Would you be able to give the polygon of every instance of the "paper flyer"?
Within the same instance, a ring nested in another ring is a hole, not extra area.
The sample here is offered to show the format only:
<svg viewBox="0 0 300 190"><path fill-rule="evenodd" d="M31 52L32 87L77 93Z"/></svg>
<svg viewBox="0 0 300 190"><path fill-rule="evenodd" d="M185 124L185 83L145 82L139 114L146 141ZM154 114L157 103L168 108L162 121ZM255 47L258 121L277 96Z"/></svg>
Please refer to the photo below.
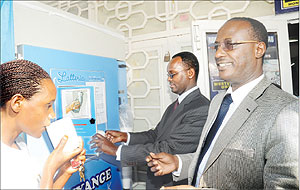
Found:
<svg viewBox="0 0 300 190"><path fill-rule="evenodd" d="M79 138L77 135L75 128L71 119L72 118L63 118L52 123L47 127L46 127L48 135L52 144L55 149L59 143L65 134L66 135L68 136L68 140L65 146L63 151L66 152L70 152L77 148L79 145Z"/></svg>

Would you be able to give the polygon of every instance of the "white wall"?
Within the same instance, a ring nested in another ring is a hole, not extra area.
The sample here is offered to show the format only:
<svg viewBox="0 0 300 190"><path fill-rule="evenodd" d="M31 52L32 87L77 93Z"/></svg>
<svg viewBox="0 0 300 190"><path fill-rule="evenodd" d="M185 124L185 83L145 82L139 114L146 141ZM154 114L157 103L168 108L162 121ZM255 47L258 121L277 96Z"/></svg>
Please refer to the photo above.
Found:
<svg viewBox="0 0 300 190"><path fill-rule="evenodd" d="M191 25L194 20L226 20L232 17L243 16L251 17L255 18L260 17L272 17L270 19L275 19L282 15L275 15L274 0L250 1L241 0L227 1L218 1L214 0L206 1L140 1L136 0L126 1L118 0L110 1L101 0L93 1L53 1L42 1L44 3L70 13L92 20L104 25L124 32L127 39L127 43L126 62L128 67L127 74L127 83L128 87L129 101L134 117L134 131L142 131L156 126L168 104L173 101L166 78L166 66L168 62L164 62L164 56L168 51L171 56L180 51L192 51L192 46ZM294 12L292 18L298 21L298 12ZM198 80L198 84L201 88L201 80ZM204 65L204 62L199 63Z"/></svg>
<svg viewBox="0 0 300 190"><path fill-rule="evenodd" d="M124 35L120 32L88 20L51 7L38 2L20 1L14 1L14 18L15 46L23 44L68 51L93 55L114 58L120 60L125 60L125 40Z"/></svg>

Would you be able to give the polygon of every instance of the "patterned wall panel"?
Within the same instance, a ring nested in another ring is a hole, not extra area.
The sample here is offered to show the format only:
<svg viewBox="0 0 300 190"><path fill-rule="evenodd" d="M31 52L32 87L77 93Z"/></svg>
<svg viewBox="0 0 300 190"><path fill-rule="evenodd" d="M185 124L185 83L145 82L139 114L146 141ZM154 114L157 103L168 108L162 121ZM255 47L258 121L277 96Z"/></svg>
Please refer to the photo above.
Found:
<svg viewBox="0 0 300 190"><path fill-rule="evenodd" d="M128 71L128 92L129 102L131 107L134 114L134 131L140 131L147 130L150 128L154 128L158 122L161 114L160 97L161 90L160 79L161 77L158 66L160 61L158 54L158 50L152 49L137 51L133 51L129 54L127 59Z"/></svg>
<svg viewBox="0 0 300 190"><path fill-rule="evenodd" d="M128 67L127 73L128 89L128 96L134 117L134 131L141 131L155 127L163 113L163 96L167 96L162 88L164 78L162 77L164 64L162 55L166 54L159 49L151 49L150 41L157 38L157 34L162 32L171 33L176 29L190 28L192 20L207 19L227 19L236 16L248 16L257 17L261 16L274 15L274 1L270 0L252 1L248 0L238 1L219 0L187 1L179 1L175 0L165 1L104 1L99 0L95 1L40 1L49 5L109 27L122 31L127 38L127 42L128 46L126 60ZM184 50L192 50L191 44L182 44L178 42L177 46ZM145 43L145 49L134 49L134 43Z"/></svg>
<svg viewBox="0 0 300 190"><path fill-rule="evenodd" d="M49 5L88 19L93 20L99 23L125 32L127 37L131 38L133 36L162 31L168 31L173 29L190 27L191 21L202 19L226 19L235 16L246 15L256 17L270 15L274 15L274 0L268 0L254 1L246 0L240 1L216 0L194 1L122 1L99 1L40 1Z"/></svg>

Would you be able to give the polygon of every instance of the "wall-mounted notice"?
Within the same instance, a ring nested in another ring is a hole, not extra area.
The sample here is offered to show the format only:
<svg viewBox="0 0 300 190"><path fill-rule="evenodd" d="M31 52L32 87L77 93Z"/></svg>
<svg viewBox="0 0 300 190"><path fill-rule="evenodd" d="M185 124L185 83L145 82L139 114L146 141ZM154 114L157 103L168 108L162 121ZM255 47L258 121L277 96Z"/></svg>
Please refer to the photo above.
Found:
<svg viewBox="0 0 300 190"><path fill-rule="evenodd" d="M94 150L91 150L88 143L91 139L91 136L95 134L98 129L106 129L107 124L106 101L105 77L104 72L98 71L73 70L61 69L50 69L51 78L52 78L57 88L57 98L55 104L56 119L62 119L60 118L70 117L74 124L77 134L82 137L88 154L95 154Z"/></svg>
<svg viewBox="0 0 300 190"><path fill-rule="evenodd" d="M294 12L299 11L299 0L276 0L274 1L275 9L275 14L281 14L290 12Z"/></svg>
<svg viewBox="0 0 300 190"><path fill-rule="evenodd" d="M105 123L107 122L106 107L106 93L105 82L89 82L85 83L89 86L93 86L94 87L95 99L95 103L96 121L97 125L100 124Z"/></svg>

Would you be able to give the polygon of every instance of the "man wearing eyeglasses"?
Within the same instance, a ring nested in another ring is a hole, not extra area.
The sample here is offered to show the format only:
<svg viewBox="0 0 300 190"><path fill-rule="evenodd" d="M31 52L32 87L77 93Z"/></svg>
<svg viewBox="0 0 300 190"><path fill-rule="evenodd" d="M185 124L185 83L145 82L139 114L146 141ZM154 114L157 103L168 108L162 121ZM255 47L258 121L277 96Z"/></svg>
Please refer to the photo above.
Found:
<svg viewBox="0 0 300 190"><path fill-rule="evenodd" d="M267 80L263 73L263 58L267 48L268 40L268 34L263 24L254 19L237 17L230 19L219 29L214 47L216 51L215 56L220 78L232 84L226 92L217 94L211 102L208 117L202 133L197 151L190 154L171 155L166 153L150 154L146 159L153 172L158 176L172 172L175 180L188 178L188 186L171 187L172 189L193 188L238 189L299 189L298 169L299 139L298 135L299 121L298 115L299 111L298 99L292 95L282 90Z"/></svg>
<svg viewBox="0 0 300 190"><path fill-rule="evenodd" d="M121 160L124 163L129 165L140 164L146 165L145 158L150 152L158 153L163 151L173 154L182 154L196 151L201 133L207 117L209 104L209 100L201 94L199 89L197 86L197 79L199 71L199 64L195 55L189 52L182 52L173 56L167 68L168 81L172 92L178 95L177 100L172 103L166 110L156 128L144 132L134 133L127 133L116 131L106 131L106 138L98 134L94 135L91 148L95 148L98 152L102 151L105 153L112 155L117 156L117 160ZM172 175L168 175L161 177L157 177L148 169L147 174L146 189L158 189L162 186L176 185L173 183ZM125 142L126 144L118 147L112 143ZM182 184L180 182L176 184Z"/></svg>

